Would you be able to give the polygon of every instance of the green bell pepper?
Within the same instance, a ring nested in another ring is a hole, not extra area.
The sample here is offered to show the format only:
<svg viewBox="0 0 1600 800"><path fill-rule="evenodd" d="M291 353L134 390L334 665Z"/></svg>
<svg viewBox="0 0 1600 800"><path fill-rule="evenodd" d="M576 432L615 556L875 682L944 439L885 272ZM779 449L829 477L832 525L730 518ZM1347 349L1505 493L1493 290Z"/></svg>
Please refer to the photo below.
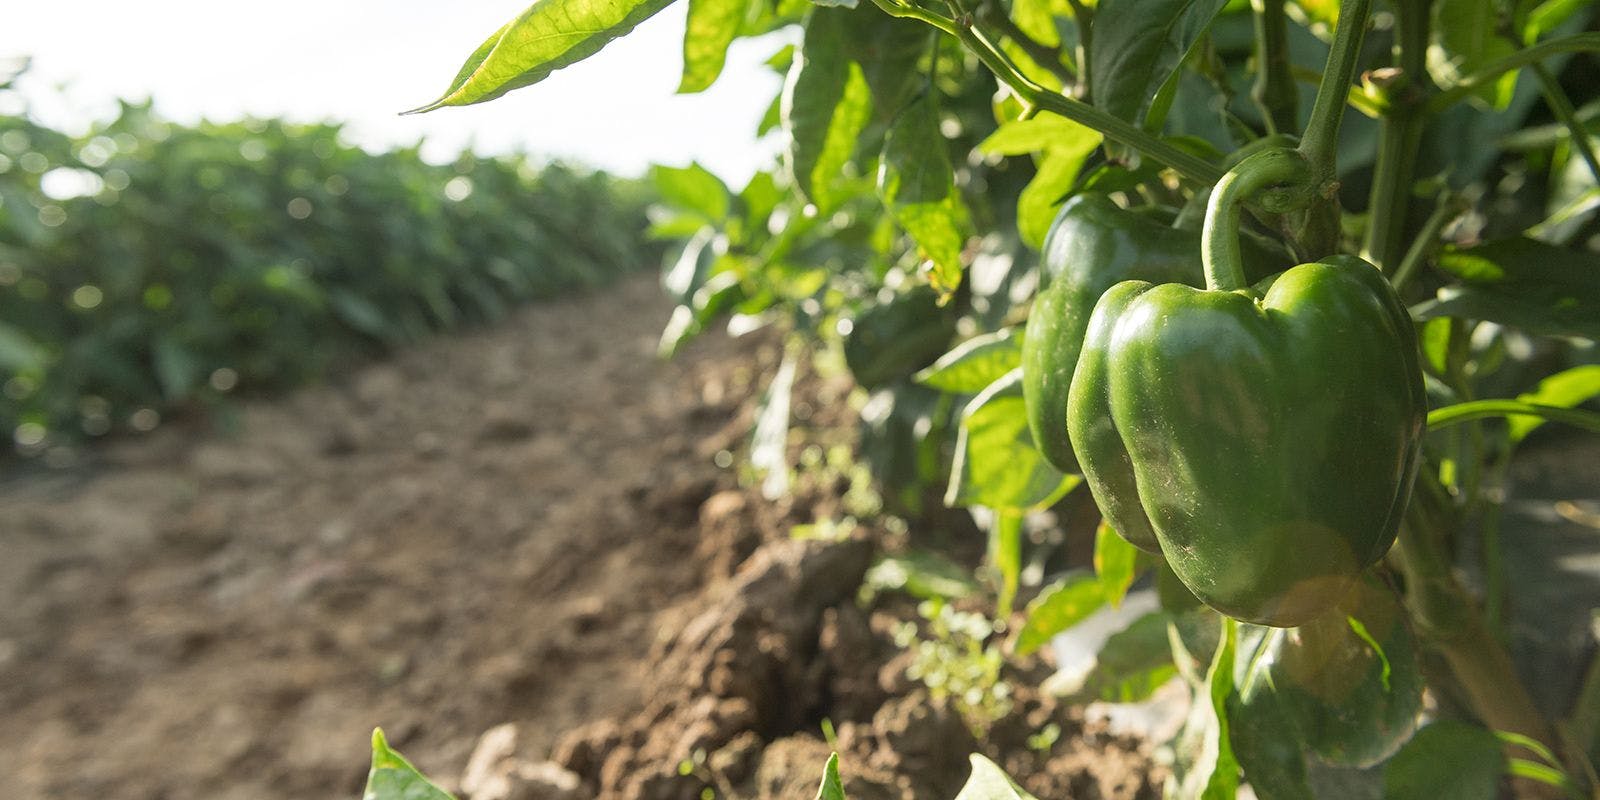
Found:
<svg viewBox="0 0 1600 800"><path fill-rule="evenodd" d="M1108 522L1135 545L1154 539L1181 581L1207 605L1246 622L1287 627L1310 620L1339 602L1364 570L1383 556L1394 540L1418 464L1426 405L1412 324L1406 309L1377 269L1354 257L1336 256L1297 266L1249 290L1240 267L1235 232L1243 197L1280 172L1268 170L1237 186L1226 176L1214 193L1205 223L1207 291L1175 283L1123 282L1108 290L1093 311L1068 397L1068 432L1087 483Z"/></svg>
<svg viewBox="0 0 1600 800"><path fill-rule="evenodd" d="M1036 446L1051 464L1067 474L1080 471L1067 433L1066 412L1068 392L1090 314L1097 299L1114 284L1129 279L1197 284L1202 280L1199 231L1171 228L1153 215L1122 208L1103 195L1079 194L1065 202L1047 235L1042 252L1040 279L1042 287L1033 301L1022 346L1023 386L1027 418ZM1242 254L1247 274L1259 278L1290 265L1285 256L1264 242L1246 239ZM1138 544L1155 553L1154 539Z"/></svg>

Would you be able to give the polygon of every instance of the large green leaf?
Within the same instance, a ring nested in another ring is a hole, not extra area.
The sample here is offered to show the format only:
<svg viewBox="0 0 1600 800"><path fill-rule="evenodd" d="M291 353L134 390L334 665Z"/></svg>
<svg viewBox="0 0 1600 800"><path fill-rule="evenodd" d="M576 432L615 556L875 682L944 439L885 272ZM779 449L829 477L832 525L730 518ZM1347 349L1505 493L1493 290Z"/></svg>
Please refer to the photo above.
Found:
<svg viewBox="0 0 1600 800"><path fill-rule="evenodd" d="M1438 256L1439 268L1459 278L1461 283L1440 289L1437 298L1412 308L1413 315L1422 320L1445 316L1495 322L1536 334L1600 339L1600 256L1517 236L1469 248L1449 248Z"/></svg>
<svg viewBox="0 0 1600 800"><path fill-rule="evenodd" d="M1176 76L1183 62L1218 13L1226 4L1226 0L1103 0L1095 11L1090 61L1090 98L1095 105L1130 122L1144 123L1146 114L1156 97Z"/></svg>
<svg viewBox="0 0 1600 800"><path fill-rule="evenodd" d="M709 88L719 76L725 63L727 49L739 31L752 0L689 0L687 23L683 43L683 71L678 89L678 93L695 93Z"/></svg>
<svg viewBox="0 0 1600 800"><path fill-rule="evenodd" d="M1107 522L1102 521L1096 531L1093 559L1096 573L1105 587L1107 600L1114 605L1119 605L1138 574L1141 562L1140 550L1123 538Z"/></svg>
<svg viewBox="0 0 1600 800"><path fill-rule="evenodd" d="M926 93L900 113L886 136L878 179L879 190L885 203L901 227L907 231L931 266L929 281L943 293L952 292L960 282L963 268L961 255L970 229L969 214L956 186L945 140L940 131L936 108L931 93Z"/></svg>
<svg viewBox="0 0 1600 800"><path fill-rule="evenodd" d="M917 66L929 49L936 31L919 22L895 17L882 13L877 8L866 8L852 17L847 28L845 45L849 56L859 64L872 94L876 118L883 123L891 121L912 102L927 81L925 75Z"/></svg>
<svg viewBox="0 0 1600 800"><path fill-rule="evenodd" d="M495 99L513 90L538 83L557 70L587 58L670 4L674 0L539 0L493 34L470 55L445 92L437 100L407 113L420 113L448 106L463 106Z"/></svg>
<svg viewBox="0 0 1600 800"><path fill-rule="evenodd" d="M372 762L362 800L455 800L452 796L431 783L408 761L400 754L390 748L381 730L375 729L372 738Z"/></svg>
<svg viewBox="0 0 1600 800"><path fill-rule="evenodd" d="M1459 722L1441 720L1425 727L1387 764L1384 774L1384 796L1390 800L1491 800L1498 796L1500 779L1507 767L1503 743L1489 730Z"/></svg>
<svg viewBox="0 0 1600 800"><path fill-rule="evenodd" d="M845 43L852 12L842 8L816 8L807 19L802 40L788 74L781 100L781 115L788 140L786 164L800 192L817 207L819 214L830 214L845 195L836 189L856 150L857 139L873 111L871 93L861 66L847 56Z"/></svg>
<svg viewBox="0 0 1600 800"><path fill-rule="evenodd" d="M1036 800L1033 796L1016 785L999 766L980 754L972 754L969 758L972 765L972 773L954 800Z"/></svg>
<svg viewBox="0 0 1600 800"><path fill-rule="evenodd" d="M1076 486L1082 480L1076 476L1067 476L1052 467L1035 448L1024 414L1020 369L1015 369L986 388L969 403L963 413L946 501L951 507L980 505L999 510L1024 511L1049 505Z"/></svg>

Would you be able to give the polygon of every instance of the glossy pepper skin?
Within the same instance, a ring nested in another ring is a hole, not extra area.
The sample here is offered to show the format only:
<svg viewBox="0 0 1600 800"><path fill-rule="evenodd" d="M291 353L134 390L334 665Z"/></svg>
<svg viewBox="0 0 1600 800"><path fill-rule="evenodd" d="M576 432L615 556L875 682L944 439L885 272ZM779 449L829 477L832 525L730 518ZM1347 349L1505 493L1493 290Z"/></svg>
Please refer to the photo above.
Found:
<svg viewBox="0 0 1600 800"><path fill-rule="evenodd" d="M1155 216L1124 209L1103 195L1079 194L1065 202L1044 241L1041 264L1042 288L1033 301L1022 346L1025 408L1035 443L1050 463L1067 474L1080 471L1067 433L1066 412L1069 389L1094 303L1107 289L1124 280L1143 280L1158 283L1176 282L1201 285L1200 231L1171 228ZM1247 238L1242 249L1245 271L1254 280L1290 265L1283 256L1264 244ZM1154 538L1136 544L1156 553Z"/></svg>
<svg viewBox="0 0 1600 800"><path fill-rule="evenodd" d="M1283 627L1301 624L1339 603L1364 569L1377 561L1392 545L1417 467L1426 407L1412 324L1405 308L1377 269L1357 258L1338 256L1297 266L1246 291L1208 291L1177 284L1119 283L1105 294L1094 309L1069 395L1068 428L1080 466L1105 518L1132 543L1155 538L1177 577L1207 605L1244 621Z"/></svg>

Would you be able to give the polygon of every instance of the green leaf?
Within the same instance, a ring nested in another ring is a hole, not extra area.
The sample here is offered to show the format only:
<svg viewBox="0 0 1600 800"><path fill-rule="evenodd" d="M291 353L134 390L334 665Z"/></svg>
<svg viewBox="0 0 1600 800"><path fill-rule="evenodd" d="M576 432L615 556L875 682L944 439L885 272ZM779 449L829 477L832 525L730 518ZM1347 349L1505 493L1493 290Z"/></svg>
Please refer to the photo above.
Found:
<svg viewBox="0 0 1600 800"><path fill-rule="evenodd" d="M1523 402L1550 407L1571 408L1600 395L1600 365L1583 365L1550 376L1541 381L1534 391L1520 395L1517 399ZM1509 419L1509 432L1512 443L1519 442L1545 422L1543 418L1532 416L1514 416Z"/></svg>
<svg viewBox="0 0 1600 800"><path fill-rule="evenodd" d="M925 552L914 551L904 556L883 558L869 570L863 580L865 585L877 591L902 591L920 599L956 599L972 595L979 588L972 578L972 571L953 562Z"/></svg>
<svg viewBox="0 0 1600 800"><path fill-rule="evenodd" d="M1024 414L1020 369L1014 369L987 387L969 403L963 413L946 501L951 507L979 505L999 510L1025 511L1049 505L1076 486L1082 480L1076 476L1067 476L1052 467L1035 448Z"/></svg>
<svg viewBox="0 0 1600 800"><path fill-rule="evenodd" d="M1021 364L1020 357L1021 338L1014 327L977 336L965 341L916 374L913 379L926 386L951 394L976 394Z"/></svg>
<svg viewBox="0 0 1600 800"><path fill-rule="evenodd" d="M1162 613L1151 613L1138 618L1125 629L1109 636L1096 655L1096 663L1074 696L1116 703L1136 703L1149 699L1157 689L1177 675L1178 671L1173 663L1167 625L1167 616Z"/></svg>
<svg viewBox="0 0 1600 800"><path fill-rule="evenodd" d="M1072 187L1084 163L1102 141L1102 136L1096 131L1056 115L1043 113L1030 119L1005 122L978 146L982 152L1006 155L1039 154L1036 174L1021 193L1018 200L1018 228L1024 242L1034 249L1039 249L1061 203Z"/></svg>
<svg viewBox="0 0 1600 800"><path fill-rule="evenodd" d="M890 122L913 101L928 81L919 64L928 51L936 31L917 21L899 18L882 13L877 8L868 8L853 16L847 28L845 44L848 55L860 65L872 95L876 118L883 123Z"/></svg>
<svg viewBox="0 0 1600 800"><path fill-rule="evenodd" d="M1428 412L1427 423L1430 431L1474 420L1495 417L1509 417L1532 416L1600 433L1600 414L1571 408L1536 405L1516 400L1477 400L1436 408Z"/></svg>
<svg viewBox="0 0 1600 800"><path fill-rule="evenodd" d="M683 43L683 72L677 93L696 93L707 89L716 81L724 66L727 49L739 31L750 5L750 0L689 0L686 28Z"/></svg>
<svg viewBox="0 0 1600 800"><path fill-rule="evenodd" d="M1062 580L1044 589L1027 607L1025 621L1016 639L1015 650L1017 655L1024 656L1038 649L1056 635L1081 622L1106 604L1108 592L1105 584L1096 577L1081 575Z"/></svg>
<svg viewBox="0 0 1600 800"><path fill-rule="evenodd" d="M1424 320L1445 316L1494 322L1535 334L1600 339L1600 255L1559 247L1524 237L1512 237L1469 248L1448 248L1438 256L1438 267L1460 279L1460 283L1440 288L1437 298L1412 307L1412 316Z"/></svg>
<svg viewBox="0 0 1600 800"><path fill-rule="evenodd" d="M1095 570L1106 591L1106 598L1113 606L1119 606L1138 573L1141 551L1123 538L1103 519L1096 531L1093 560Z"/></svg>
<svg viewBox="0 0 1600 800"><path fill-rule="evenodd" d="M538 0L515 19L496 31L470 55L448 88L437 100L406 113L421 113L448 106L463 106L495 99L510 91L538 83L555 71L589 57L669 5L673 0Z"/></svg>
<svg viewBox="0 0 1600 800"><path fill-rule="evenodd" d="M1546 0L1533 8L1527 15L1522 32L1523 44L1533 44L1544 34L1559 27L1578 11L1590 5L1593 0Z"/></svg>
<svg viewBox="0 0 1600 800"><path fill-rule="evenodd" d="M400 754L389 747L381 729L375 729L372 738L372 762L362 800L455 800L452 796L431 783L408 761Z"/></svg>
<svg viewBox="0 0 1600 800"><path fill-rule="evenodd" d="M680 168L653 164L648 175L664 202L677 209L697 214L707 222L717 224L725 221L729 213L730 201L729 189L718 177L697 163L692 163L687 167Z"/></svg>
<svg viewBox="0 0 1600 800"><path fill-rule="evenodd" d="M1230 736L1230 721L1227 714L1227 700L1233 689L1234 665L1239 623L1223 616L1221 637L1203 681L1196 689L1196 695L1183 729L1174 745L1176 759L1173 778L1169 780L1168 795L1183 800L1234 800L1238 786L1238 764L1233 754Z"/></svg>
<svg viewBox="0 0 1600 800"><path fill-rule="evenodd" d="M1036 800L1033 796L1020 788L1010 779L1000 767L982 755L974 753L968 757L972 765L972 773L954 800Z"/></svg>
<svg viewBox="0 0 1600 800"><path fill-rule="evenodd" d="M845 51L845 34L852 12L838 8L816 8L806 22L803 37L788 74L781 101L781 114L788 141L786 164L798 189L824 215L831 213L844 196L836 188L856 150L858 138L872 112L871 92L860 66Z"/></svg>
<svg viewBox="0 0 1600 800"><path fill-rule="evenodd" d="M1507 766L1502 743L1491 731L1461 722L1440 720L1425 727L1389 761L1384 773L1384 797L1389 800L1493 800L1498 794L1500 780Z"/></svg>
<svg viewBox="0 0 1600 800"><path fill-rule="evenodd" d="M1439 0L1433 4L1432 46L1428 48L1427 68L1434 79L1442 88L1449 88L1484 65L1514 53L1517 47L1499 35L1495 0ZM1519 71L1514 70L1475 91L1473 95L1497 110L1503 110L1510 104Z"/></svg>
<svg viewBox="0 0 1600 800"><path fill-rule="evenodd" d="M833 752L825 764L823 777L816 796L815 800L847 800L843 789L838 766L839 757L837 752Z"/></svg>
<svg viewBox="0 0 1600 800"><path fill-rule="evenodd" d="M878 187L885 204L898 222L916 242L922 255L931 262L930 281L943 295L952 292L959 285L962 274L962 254L970 227L968 211L956 187L945 140L940 131L932 94L924 94L901 113L886 136L878 179Z"/></svg>
<svg viewBox="0 0 1600 800"><path fill-rule="evenodd" d="M1226 4L1226 0L1102 0L1094 15L1092 46L1090 54L1090 97L1094 105L1125 120L1141 125L1158 93L1176 74L1215 16Z"/></svg>

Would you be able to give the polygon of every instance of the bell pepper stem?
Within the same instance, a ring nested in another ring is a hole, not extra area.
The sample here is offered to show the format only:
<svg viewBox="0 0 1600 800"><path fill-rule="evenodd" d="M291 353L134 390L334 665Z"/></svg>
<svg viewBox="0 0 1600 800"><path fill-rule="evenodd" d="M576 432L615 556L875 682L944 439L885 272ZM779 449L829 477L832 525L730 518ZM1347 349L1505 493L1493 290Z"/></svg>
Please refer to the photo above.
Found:
<svg viewBox="0 0 1600 800"><path fill-rule="evenodd" d="M1231 291L1246 288L1248 284L1242 266L1239 233L1245 202L1256 198L1267 211L1282 212L1305 206L1311 195L1311 168L1306 159L1294 149L1276 148L1261 151L1244 159L1217 182L1208 201L1202 232L1202 260L1208 289L1215 291ZM1286 190L1257 198L1270 188Z"/></svg>

